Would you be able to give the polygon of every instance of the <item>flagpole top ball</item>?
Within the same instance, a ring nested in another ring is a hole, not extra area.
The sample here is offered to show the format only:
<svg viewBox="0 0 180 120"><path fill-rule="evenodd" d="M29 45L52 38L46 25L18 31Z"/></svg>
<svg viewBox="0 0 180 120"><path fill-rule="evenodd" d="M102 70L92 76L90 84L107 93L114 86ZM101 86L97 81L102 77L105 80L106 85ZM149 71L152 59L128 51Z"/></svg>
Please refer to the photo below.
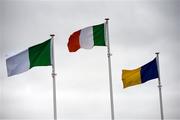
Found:
<svg viewBox="0 0 180 120"><path fill-rule="evenodd" d="M158 55L160 53L158 52L154 53Z"/></svg>
<svg viewBox="0 0 180 120"><path fill-rule="evenodd" d="M109 18L105 18L105 20L109 20Z"/></svg>
<svg viewBox="0 0 180 120"><path fill-rule="evenodd" d="M54 37L56 35L54 34L50 34L51 37Z"/></svg>

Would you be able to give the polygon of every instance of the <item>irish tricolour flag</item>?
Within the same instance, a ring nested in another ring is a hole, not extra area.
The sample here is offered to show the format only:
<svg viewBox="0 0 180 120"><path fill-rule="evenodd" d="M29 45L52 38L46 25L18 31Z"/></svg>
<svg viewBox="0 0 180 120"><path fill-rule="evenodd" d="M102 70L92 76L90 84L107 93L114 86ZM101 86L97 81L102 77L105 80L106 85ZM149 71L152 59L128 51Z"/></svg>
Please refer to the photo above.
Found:
<svg viewBox="0 0 180 120"><path fill-rule="evenodd" d="M52 65L51 52L51 39L48 40L42 43L31 47L11 57L6 60L7 70L8 76L11 76L22 73L32 68L32 67L39 66L47 66Z"/></svg>
<svg viewBox="0 0 180 120"><path fill-rule="evenodd" d="M92 47L95 46L106 46L106 42L105 37L106 39L105 30L106 26L105 26L106 24L104 23L102 24L101 24L93 26L87 27L78 31L74 32L69 38L68 46L69 52L74 52L81 48L88 49L94 48Z"/></svg>

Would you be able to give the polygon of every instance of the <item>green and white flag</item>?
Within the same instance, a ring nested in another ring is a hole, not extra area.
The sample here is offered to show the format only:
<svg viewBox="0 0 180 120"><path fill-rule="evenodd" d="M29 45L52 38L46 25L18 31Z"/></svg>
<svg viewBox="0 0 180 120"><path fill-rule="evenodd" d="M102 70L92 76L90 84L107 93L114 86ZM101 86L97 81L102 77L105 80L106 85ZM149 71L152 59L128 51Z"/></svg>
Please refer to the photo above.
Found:
<svg viewBox="0 0 180 120"><path fill-rule="evenodd" d="M7 59L6 58L6 63L8 76L11 76L22 73L32 68L32 67L39 66L47 66L52 65L51 49L52 47L51 43L51 39L48 40L40 44L30 47L27 49Z"/></svg>

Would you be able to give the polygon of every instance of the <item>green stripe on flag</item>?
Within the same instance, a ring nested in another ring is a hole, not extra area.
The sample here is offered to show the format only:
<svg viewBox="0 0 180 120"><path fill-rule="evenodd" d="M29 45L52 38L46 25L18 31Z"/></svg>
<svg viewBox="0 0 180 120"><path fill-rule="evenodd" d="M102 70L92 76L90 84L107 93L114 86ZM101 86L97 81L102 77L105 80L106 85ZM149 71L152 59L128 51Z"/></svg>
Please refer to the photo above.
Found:
<svg viewBox="0 0 180 120"><path fill-rule="evenodd" d="M33 46L28 49L29 51L30 69L31 68L35 66L46 66L51 65L51 39L48 40L40 44Z"/></svg>
<svg viewBox="0 0 180 120"><path fill-rule="evenodd" d="M105 37L104 24L100 24L100 25L93 26L93 33L94 45L97 46L106 46L105 41Z"/></svg>

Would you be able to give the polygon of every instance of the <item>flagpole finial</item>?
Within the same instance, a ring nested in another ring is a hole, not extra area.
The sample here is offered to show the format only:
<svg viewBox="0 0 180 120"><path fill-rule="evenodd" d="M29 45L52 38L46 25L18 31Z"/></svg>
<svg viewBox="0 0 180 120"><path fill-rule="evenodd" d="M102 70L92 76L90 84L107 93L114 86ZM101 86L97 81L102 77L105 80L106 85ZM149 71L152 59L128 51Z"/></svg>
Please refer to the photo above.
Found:
<svg viewBox="0 0 180 120"><path fill-rule="evenodd" d="M157 55L161 52L157 52L154 54L158 54Z"/></svg>
<svg viewBox="0 0 180 120"><path fill-rule="evenodd" d="M56 35L54 34L50 34L51 37L54 37Z"/></svg>
<svg viewBox="0 0 180 120"><path fill-rule="evenodd" d="M106 21L110 20L108 19L110 18L105 18Z"/></svg>

